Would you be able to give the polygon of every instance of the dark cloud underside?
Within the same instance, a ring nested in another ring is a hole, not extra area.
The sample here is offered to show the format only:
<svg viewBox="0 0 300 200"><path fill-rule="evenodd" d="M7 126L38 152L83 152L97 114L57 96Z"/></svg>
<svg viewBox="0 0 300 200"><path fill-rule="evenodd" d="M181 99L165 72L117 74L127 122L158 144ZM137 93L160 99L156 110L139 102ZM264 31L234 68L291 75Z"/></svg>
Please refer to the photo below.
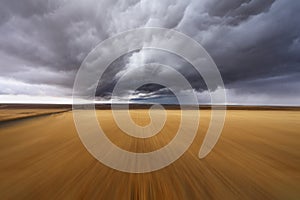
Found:
<svg viewBox="0 0 300 200"><path fill-rule="evenodd" d="M153 1L89 0L85 1L55 0L29 0L25 1L9 0L0 0L0 103L3 98L13 101L20 95L34 96L71 97L73 82L77 71L86 55L100 42L107 38L120 32L134 28L155 26L175 29L188 35L204 46L216 63L222 75L227 91L229 103L250 104L299 104L300 100L300 1L288 0L248 0L244 1L236 0L195 0L185 1L179 0ZM100 98L109 99L113 88L121 73L137 65L136 58L142 56L146 57L145 64L153 62L166 64L175 68L187 78L198 93L200 102L207 102L207 89L201 78L186 61L169 53L158 51L146 51L142 50L128 53L113 62L100 81L96 95ZM134 92L134 96L140 100L163 101L172 102L172 96L169 91L155 85L147 85Z"/></svg>

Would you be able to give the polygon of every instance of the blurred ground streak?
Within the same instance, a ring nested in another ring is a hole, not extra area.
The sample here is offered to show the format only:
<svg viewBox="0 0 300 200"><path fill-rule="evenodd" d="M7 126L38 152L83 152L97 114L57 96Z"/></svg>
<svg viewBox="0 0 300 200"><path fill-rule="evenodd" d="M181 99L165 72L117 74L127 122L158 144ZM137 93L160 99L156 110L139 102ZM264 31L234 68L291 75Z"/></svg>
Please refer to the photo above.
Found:
<svg viewBox="0 0 300 200"><path fill-rule="evenodd" d="M127 151L118 147L106 137L104 131L97 121L95 113L95 102L94 102L99 80L112 62L125 54L140 49L158 49L173 53L181 57L191 64L196 71L201 75L210 92L218 88L218 92L210 93L211 115L211 121L204 140L200 148L198 155L200 159L206 157L214 147L218 140L222 131L226 114L226 94L224 84L220 73L215 63L206 51L199 43L188 36L172 29L148 27L135 29L120 33L103 41L92 50L84 60L77 72L73 88L73 112L75 125L80 138L83 144L92 155L98 160L111 168L125 172L134 173L145 173L161 169L176 161L187 150L194 140L199 123L198 103L197 94L185 76L178 70L170 66L159 63L152 63L148 64L140 63L137 68L129 69L122 71L121 77L117 82L113 89L112 96L118 96L124 94L125 91L133 91L147 84L152 83L158 84L170 90L176 97L181 108L181 117L179 129L176 132L176 136L165 146L152 152L140 153ZM166 117L163 106L160 106L161 112L150 112L151 123L145 127L138 126L132 121L129 111L129 105L127 105L127 111L120 113L117 102L112 102L111 107L115 121L120 129L125 133L131 136L141 138L149 137L155 135L159 129L163 128ZM157 69L163 69L165 73L157 73ZM139 73L139 69L144 69L147 73ZM187 105L192 108L188 110L184 108ZM105 151L110 148L110 155ZM131 163L131 165L124 163L124 161ZM94 97L89 99L84 97ZM119 157L123 158L122 162ZM130 76L134 74L134 78ZM185 91L184 95L181 91ZM168 76L164 75L166 72Z"/></svg>

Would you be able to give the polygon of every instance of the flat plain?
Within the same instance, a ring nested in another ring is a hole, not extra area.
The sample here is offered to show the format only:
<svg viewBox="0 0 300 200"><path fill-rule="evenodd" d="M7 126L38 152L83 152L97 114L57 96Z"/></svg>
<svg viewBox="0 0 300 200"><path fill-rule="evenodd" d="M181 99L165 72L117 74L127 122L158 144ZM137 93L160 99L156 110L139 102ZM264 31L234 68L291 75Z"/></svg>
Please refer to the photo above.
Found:
<svg viewBox="0 0 300 200"><path fill-rule="evenodd" d="M137 174L122 172L109 168L98 161L89 153L81 142L75 128L72 111L64 110L58 113L54 110L46 111L47 115L12 120L0 123L0 199L300 199L300 110L228 109L222 134L217 144L210 154L203 159L198 159L198 153L210 121L210 109L200 110L200 125L195 140L186 152L180 158L170 165L160 170L149 173ZM155 136L143 139L130 136L121 131L114 121L111 110L97 110L98 121L109 139L116 145L123 149L134 152L148 152L156 150L168 144L175 135L180 123L180 110L174 109L167 109L167 121L162 130ZM130 113L134 121L141 126L146 125L151 121L147 109L131 109ZM18 116L22 109L3 109L0 112L2 116ZM35 113L46 113L36 108Z"/></svg>

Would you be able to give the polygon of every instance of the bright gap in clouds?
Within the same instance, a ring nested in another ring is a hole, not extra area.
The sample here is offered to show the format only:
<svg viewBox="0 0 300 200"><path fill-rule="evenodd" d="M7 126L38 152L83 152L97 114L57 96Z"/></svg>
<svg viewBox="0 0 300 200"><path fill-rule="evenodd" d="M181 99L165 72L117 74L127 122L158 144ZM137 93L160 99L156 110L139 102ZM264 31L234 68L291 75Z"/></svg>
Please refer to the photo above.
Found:
<svg viewBox="0 0 300 200"><path fill-rule="evenodd" d="M226 90L227 94L227 101L226 105L245 105L280 106L300 106L300 97L295 97L292 102L288 96L279 96L271 98L270 96L262 94L251 94L251 93L239 95L233 90ZM0 104L14 104L12 103L22 104L72 104L73 100L72 97L65 97L43 96L17 95L1 95ZM174 96L165 96L161 97L156 97L145 99L136 99L136 98L128 100L121 99L107 100L103 100L99 99L94 101L95 104L109 104L113 103L124 104L130 103L145 104L158 104L156 103L165 104L173 104L178 101L176 101ZM198 92L197 96L199 100L199 105L210 105L210 95L208 91L203 92ZM82 103L90 103L93 101L89 101L82 99Z"/></svg>
<svg viewBox="0 0 300 200"><path fill-rule="evenodd" d="M64 97L43 96L38 96L20 95L1 95L0 103L5 104L15 104L13 103L19 104L23 104L21 103L28 104L72 104L72 98Z"/></svg>

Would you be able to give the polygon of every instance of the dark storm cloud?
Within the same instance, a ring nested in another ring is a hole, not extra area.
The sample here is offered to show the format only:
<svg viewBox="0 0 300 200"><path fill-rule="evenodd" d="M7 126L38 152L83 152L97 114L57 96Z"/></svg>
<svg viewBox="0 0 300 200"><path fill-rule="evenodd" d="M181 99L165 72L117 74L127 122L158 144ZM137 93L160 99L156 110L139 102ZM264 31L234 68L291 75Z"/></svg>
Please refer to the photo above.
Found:
<svg viewBox="0 0 300 200"><path fill-rule="evenodd" d="M289 3L285 1L274 3L267 13L262 13L246 21L238 26L226 27L217 27L212 34L211 39L206 40L205 45L213 57L220 68L227 82L238 81L242 79L252 79L272 76L276 76L284 74L299 73L299 57L291 47L294 46L300 35L300 27L297 18L299 17L298 10L300 6L299 2Z"/></svg>
<svg viewBox="0 0 300 200"><path fill-rule="evenodd" d="M236 25L252 16L257 15L263 12L267 12L272 4L273 4L275 0L248 0L244 1L234 0L221 1L215 0L211 0L207 5L207 10L209 15L211 16L215 16L219 17L226 18L226 22L233 25Z"/></svg>
<svg viewBox="0 0 300 200"><path fill-rule="evenodd" d="M51 1L33 0L24 1L10 0L0 0L0 76L1 80L0 89L0 94L26 94L33 95L30 90L44 91L46 95L54 95L68 96L72 87L74 78L81 63L87 54L101 41L119 32L139 27L155 26L175 29L189 35L203 45L213 58L220 70L229 93L235 101L239 98L248 103L243 96L264 95L263 101L284 95L287 99L285 103L289 103L288 96L291 96L290 103L297 103L296 94L300 94L298 75L300 71L300 30L299 19L300 2L291 0L227 0L220 1L216 0L164 1L140 1L136 0L128 1L107 0L97 1L93 0L81 1L55 0ZM112 90L120 75L128 69L134 67L134 58L142 55L146 55L148 63L155 62L165 63L175 68L188 78L199 94L205 95L205 86L197 73L184 60L159 52L158 53L138 51L126 55L114 62L99 82L97 95L109 98ZM133 94L138 98L163 97L169 99L169 92L149 85L149 89L145 86Z"/></svg>
<svg viewBox="0 0 300 200"><path fill-rule="evenodd" d="M172 53L166 51L160 50L156 50L145 49L136 51L123 55L112 63L102 76L98 85L96 96L109 97L113 90L120 77L133 68L143 68L143 65L158 63L162 65L170 66L174 68L188 80L193 88L198 91L206 90L207 88L203 79L194 67L184 59ZM143 97L138 98L147 98L152 95L160 96L164 95L170 95L169 90L161 90L162 86L155 84L148 84L144 86L137 89L133 94L141 93ZM136 73L131 73L126 76L134 80ZM151 72L158 76L163 71L158 70L155 72ZM147 71L139 70L138 73L145 73L147 76ZM160 66L159 69L163 69L163 66ZM170 76L168 77L171 79L174 77ZM145 95L148 91L149 95ZM136 70L133 71L136 72Z"/></svg>
<svg viewBox="0 0 300 200"><path fill-rule="evenodd" d="M101 41L121 31L143 26L160 18L164 18L164 25L170 27L175 26L177 22L183 14L186 4L178 3L171 1L159 8L154 4L136 1L113 1L109 0L99 1L90 0L84 1L44 1L34 0L23 2L14 1L1 1L1 9L0 44L0 56L8 58L2 60L1 75L18 79L32 84L32 77L16 77L14 73L5 73L11 68L15 68L17 72L21 70L25 71L29 68L41 69L42 71L61 72L77 70L88 52ZM73 84L69 77L65 80L61 80L53 79L53 84L63 84L63 86L69 86ZM150 13L144 15L142 11L146 11L151 8L154 15ZM172 15L166 15L166 9L173 13ZM49 81L43 82L41 79L41 83L49 84ZM75 79L73 74L71 78Z"/></svg>

